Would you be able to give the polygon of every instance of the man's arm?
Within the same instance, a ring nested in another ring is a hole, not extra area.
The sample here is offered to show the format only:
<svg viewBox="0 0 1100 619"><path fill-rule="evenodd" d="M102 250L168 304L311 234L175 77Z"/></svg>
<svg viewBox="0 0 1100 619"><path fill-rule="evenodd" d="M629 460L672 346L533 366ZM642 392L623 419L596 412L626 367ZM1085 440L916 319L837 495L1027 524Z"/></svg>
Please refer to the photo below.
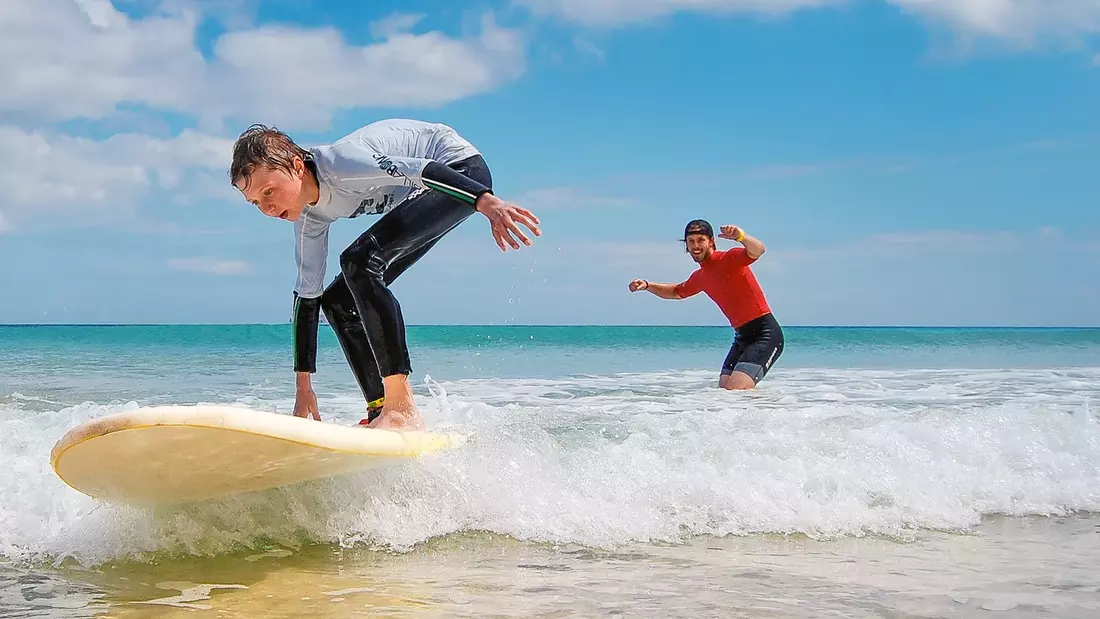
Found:
<svg viewBox="0 0 1100 619"><path fill-rule="evenodd" d="M756 238L746 234L742 230L740 243L744 246L749 257L755 261L761 257L765 252L766 249L764 244Z"/></svg>
<svg viewBox="0 0 1100 619"><path fill-rule="evenodd" d="M694 295L701 291L700 287L695 273L687 280L679 284L669 283L656 283L643 279L636 279L632 281L629 287L631 292L642 291L648 291L657 296L663 299L676 300L684 299Z"/></svg>
<svg viewBox="0 0 1100 619"><path fill-rule="evenodd" d="M647 291L661 298L665 299L676 300L680 298L675 289L678 284L664 283L653 283L643 279L638 279L631 282L630 289L633 292L640 291Z"/></svg>
<svg viewBox="0 0 1100 619"><path fill-rule="evenodd" d="M765 245L759 240L745 233L739 226L723 225L720 229L719 237L741 243L745 247L748 258L752 261L759 259L765 252Z"/></svg>

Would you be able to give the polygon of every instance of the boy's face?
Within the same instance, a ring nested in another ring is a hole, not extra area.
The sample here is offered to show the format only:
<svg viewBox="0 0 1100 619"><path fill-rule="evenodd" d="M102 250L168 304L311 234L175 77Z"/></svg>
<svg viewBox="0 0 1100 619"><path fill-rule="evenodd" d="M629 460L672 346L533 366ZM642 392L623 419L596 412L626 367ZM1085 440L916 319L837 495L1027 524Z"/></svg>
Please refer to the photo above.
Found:
<svg viewBox="0 0 1100 619"><path fill-rule="evenodd" d="M248 178L238 182L237 187L248 201L253 204L265 215L294 222L302 213L305 203L303 196L303 179L305 167L301 159L295 157L294 164L295 171L291 175L286 170L261 167L257 167Z"/></svg>

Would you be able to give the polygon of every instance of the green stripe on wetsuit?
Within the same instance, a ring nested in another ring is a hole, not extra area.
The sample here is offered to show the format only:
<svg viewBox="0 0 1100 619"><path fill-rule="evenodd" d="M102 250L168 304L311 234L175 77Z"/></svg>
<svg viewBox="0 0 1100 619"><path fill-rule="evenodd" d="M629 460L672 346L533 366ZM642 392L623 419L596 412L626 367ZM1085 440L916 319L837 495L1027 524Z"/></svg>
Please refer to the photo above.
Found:
<svg viewBox="0 0 1100 619"><path fill-rule="evenodd" d="M426 187L446 194L472 206L476 204L478 198L485 193L493 193L490 189L448 166L433 161L426 165L421 175L422 181Z"/></svg>
<svg viewBox="0 0 1100 619"><path fill-rule="evenodd" d="M298 338L297 336L298 324L299 296L295 293L293 298L292 315L292 344L293 364L296 372L299 365L299 359L297 347Z"/></svg>

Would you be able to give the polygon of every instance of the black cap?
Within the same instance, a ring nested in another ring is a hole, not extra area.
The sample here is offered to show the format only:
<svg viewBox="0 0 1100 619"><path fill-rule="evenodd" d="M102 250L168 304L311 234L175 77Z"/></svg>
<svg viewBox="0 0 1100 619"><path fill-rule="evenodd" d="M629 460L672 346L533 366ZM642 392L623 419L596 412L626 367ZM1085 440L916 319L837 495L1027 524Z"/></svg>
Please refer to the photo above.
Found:
<svg viewBox="0 0 1100 619"><path fill-rule="evenodd" d="M695 219L688 223L685 228L684 237L685 242L689 235L696 234L702 234L707 236L713 238L713 229L710 223L702 219Z"/></svg>

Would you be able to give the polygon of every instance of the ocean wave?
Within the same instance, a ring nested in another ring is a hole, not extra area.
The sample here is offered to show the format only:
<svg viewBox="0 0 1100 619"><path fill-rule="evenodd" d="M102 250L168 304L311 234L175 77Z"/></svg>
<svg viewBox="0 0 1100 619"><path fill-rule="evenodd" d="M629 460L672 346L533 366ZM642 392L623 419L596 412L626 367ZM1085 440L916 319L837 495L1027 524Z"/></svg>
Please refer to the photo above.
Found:
<svg viewBox="0 0 1100 619"><path fill-rule="evenodd" d="M137 405L88 403L46 411L22 409L23 397L0 403L0 464L9 472L0 481L0 554L11 560L75 560L85 564L162 554L210 555L275 544L291 547L312 543L364 545L401 551L434 538L464 531L486 531L532 541L605 547L637 541L675 542L697 535L801 534L818 538L871 535L905 538L922 529L966 531L989 515L1060 515L1078 511L1100 511L1100 425L1088 400L1099 395L1100 370L863 371L778 369L753 393L716 390L711 372L669 372L575 377L565 380L463 380L417 388L428 424L470 433L466 448L379 471L352 475L198 505L148 510L100 504L66 487L49 468L48 455L54 441L76 423ZM327 423L357 422L362 404L351 394L322 399ZM287 411L290 401L251 397L248 406Z"/></svg>

